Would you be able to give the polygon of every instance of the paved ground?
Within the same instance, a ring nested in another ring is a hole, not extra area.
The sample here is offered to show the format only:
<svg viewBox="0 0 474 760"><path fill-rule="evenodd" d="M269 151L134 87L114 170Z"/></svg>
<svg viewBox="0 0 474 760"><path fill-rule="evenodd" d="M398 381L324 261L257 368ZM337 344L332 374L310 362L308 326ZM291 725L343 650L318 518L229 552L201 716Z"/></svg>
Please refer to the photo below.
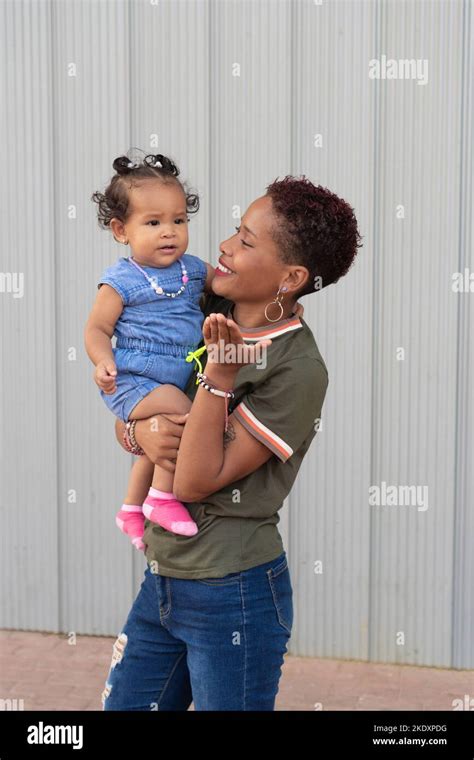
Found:
<svg viewBox="0 0 474 760"><path fill-rule="evenodd" d="M276 710L391 710L396 709L419 710L452 710L454 699L471 699L474 709L474 670L465 671L406 666L383 665L361 662L286 656L276 704ZM75 645L69 645L67 635L0 630L0 699L12 699L23 700L23 710L102 710L101 697L111 660L115 637L78 636Z"/></svg>

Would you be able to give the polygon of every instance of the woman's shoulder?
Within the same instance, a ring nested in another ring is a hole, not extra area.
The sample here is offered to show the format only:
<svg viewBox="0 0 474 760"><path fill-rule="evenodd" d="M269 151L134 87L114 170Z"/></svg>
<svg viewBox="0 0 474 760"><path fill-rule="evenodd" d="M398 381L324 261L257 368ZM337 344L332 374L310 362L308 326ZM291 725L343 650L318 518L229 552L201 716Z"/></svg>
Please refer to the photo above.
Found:
<svg viewBox="0 0 474 760"><path fill-rule="evenodd" d="M328 378L328 370L311 328L301 316L296 320L298 325L284 334L277 336L265 354L266 363L264 369L268 370L260 376L263 380L275 375L285 378L286 382L292 382L299 386L304 385L310 385L316 381L321 382Z"/></svg>
<svg viewBox="0 0 474 760"><path fill-rule="evenodd" d="M297 339L293 342L289 353L288 358L296 363L296 370L303 372L308 371L319 376L321 372L328 377L328 371L327 366L311 329L304 319L300 317L301 324L303 329L299 330L297 335L293 336Z"/></svg>
<svg viewBox="0 0 474 760"><path fill-rule="evenodd" d="M256 392L266 398L280 399L282 404L285 398L292 397L292 402L287 401L288 406L300 405L303 400L307 403L311 400L318 401L325 395L329 382L329 378L326 364L317 350L313 350L304 354L292 355L290 351L286 357L278 357L272 358L269 351L266 362L266 367L257 371L251 371L249 377L243 379L251 380L249 384ZM253 365L252 369L257 367Z"/></svg>
<svg viewBox="0 0 474 760"><path fill-rule="evenodd" d="M234 416L247 430L264 443L284 462L300 447L314 428L315 422L320 417L328 385L328 377L325 366L313 355L301 355L276 361L268 360L265 368L258 369L254 364L239 371L238 377L240 381L235 390L236 394L232 409Z"/></svg>

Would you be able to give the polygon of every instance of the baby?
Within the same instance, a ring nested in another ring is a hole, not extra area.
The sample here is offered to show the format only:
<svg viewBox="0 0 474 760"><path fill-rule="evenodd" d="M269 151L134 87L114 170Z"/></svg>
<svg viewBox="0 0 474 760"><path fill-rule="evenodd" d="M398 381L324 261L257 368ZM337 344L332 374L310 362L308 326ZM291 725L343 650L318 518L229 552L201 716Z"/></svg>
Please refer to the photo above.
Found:
<svg viewBox="0 0 474 760"><path fill-rule="evenodd" d="M209 291L215 269L195 256L185 253L188 245L188 214L198 212L199 196L190 193L178 178L179 170L169 158L160 154L146 156L140 164L123 155L112 162L115 173L104 193L95 192L91 199L98 204L98 219L101 227L110 229L117 241L130 245L132 256L122 257L104 271L98 283L99 291L87 322L84 335L86 350L95 367L94 378L109 409L124 422L146 418L159 413L187 414L192 404L184 392L193 369L188 354L196 350L202 338L203 314L198 303L203 290ZM153 463L143 454L135 462L131 471L126 498L115 519L119 528L128 535L137 549L144 550L143 538L145 517L174 533L190 536L199 530L185 506L175 499L173 492L174 475ZM113 335L117 338L115 347L110 343Z"/></svg>

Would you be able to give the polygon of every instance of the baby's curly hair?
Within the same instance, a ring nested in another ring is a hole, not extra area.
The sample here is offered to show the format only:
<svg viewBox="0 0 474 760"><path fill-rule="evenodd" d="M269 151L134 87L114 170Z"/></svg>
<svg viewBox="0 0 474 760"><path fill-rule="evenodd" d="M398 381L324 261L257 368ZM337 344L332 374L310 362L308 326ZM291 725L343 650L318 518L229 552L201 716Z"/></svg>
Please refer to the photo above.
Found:
<svg viewBox="0 0 474 760"><path fill-rule="evenodd" d="M314 185L303 174L302 178L287 176L282 180L276 180L267 187L267 194L271 199L276 223L273 232L273 237L279 248L281 259L287 264L301 264L309 270L309 278L305 286L295 294L295 298L314 292L336 282L348 272L362 243L357 226L357 221L352 208L348 203L324 187Z"/></svg>
<svg viewBox="0 0 474 760"><path fill-rule="evenodd" d="M133 161L127 156L119 156L113 162L113 168L116 173L112 178L104 193L97 191L92 194L91 200L98 204L97 212L99 225L104 229L108 229L113 218L119 219L122 223L126 222L130 215L130 201L129 190L133 187L139 186L143 180L153 179L158 180L165 184L176 183L183 191L186 201L186 209L189 214L196 213L199 209L200 204L198 194L190 193L187 184L176 178L180 173L176 164L167 157L161 154L147 154L141 162Z"/></svg>

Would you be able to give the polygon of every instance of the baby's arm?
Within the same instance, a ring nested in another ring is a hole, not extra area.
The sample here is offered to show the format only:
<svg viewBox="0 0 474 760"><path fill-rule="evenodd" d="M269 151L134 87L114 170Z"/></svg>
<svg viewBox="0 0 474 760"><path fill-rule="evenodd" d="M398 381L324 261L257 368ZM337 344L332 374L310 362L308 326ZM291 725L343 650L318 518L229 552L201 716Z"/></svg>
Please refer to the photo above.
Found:
<svg viewBox="0 0 474 760"><path fill-rule="evenodd" d="M94 378L98 386L107 394L113 394L116 390L115 378L117 373L111 342L116 323L123 310L123 302L121 297L115 289L109 285L104 283L100 287L94 304L86 324L84 332L84 339L86 351L96 368Z"/></svg>
<svg viewBox="0 0 474 760"><path fill-rule="evenodd" d="M207 292L212 292L211 287L211 282L214 277L215 273L215 268L211 265L209 263L205 262L207 270L207 274L206 279L204 286L204 291Z"/></svg>

